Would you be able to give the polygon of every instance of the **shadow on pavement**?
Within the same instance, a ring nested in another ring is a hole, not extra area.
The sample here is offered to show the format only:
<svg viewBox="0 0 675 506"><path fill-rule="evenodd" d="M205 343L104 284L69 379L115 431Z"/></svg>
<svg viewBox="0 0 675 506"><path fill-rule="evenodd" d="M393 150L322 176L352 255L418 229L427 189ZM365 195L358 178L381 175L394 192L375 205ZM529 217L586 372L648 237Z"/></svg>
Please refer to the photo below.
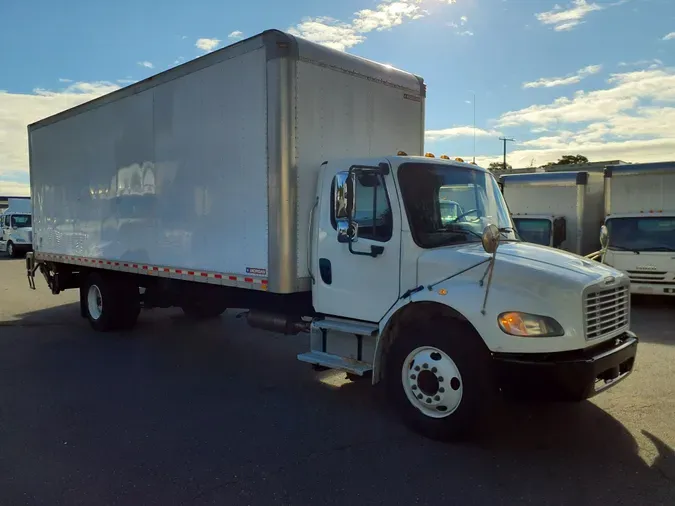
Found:
<svg viewBox="0 0 675 506"><path fill-rule="evenodd" d="M675 297L669 296L659 296L637 295L631 295L631 327L643 341L675 346L675 312Z"/></svg>
<svg viewBox="0 0 675 506"><path fill-rule="evenodd" d="M439 444L420 437L401 427L377 390L365 382L345 382L340 387L327 381L327 373L316 373L294 358L306 348L307 336L287 337L251 330L231 312L219 320L195 324L170 310L145 313L133 333L97 335L80 316L77 303L23 315L18 324L0 329L0 369L5 373L0 388L0 504L228 504L270 505L275 504L388 504L524 504L675 505L675 483L671 447L645 431L659 455L651 467L638 454L638 443L622 424L592 403L539 405L503 402L490 422L490 431L475 441L461 444Z"/></svg>

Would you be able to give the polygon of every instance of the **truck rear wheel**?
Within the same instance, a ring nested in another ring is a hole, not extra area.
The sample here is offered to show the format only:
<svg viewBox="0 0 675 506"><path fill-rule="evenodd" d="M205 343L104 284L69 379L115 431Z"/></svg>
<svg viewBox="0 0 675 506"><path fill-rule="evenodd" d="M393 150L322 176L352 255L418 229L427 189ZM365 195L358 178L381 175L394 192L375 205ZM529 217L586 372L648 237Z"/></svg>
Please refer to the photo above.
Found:
<svg viewBox="0 0 675 506"><path fill-rule="evenodd" d="M110 276L104 276L94 271L86 279L81 295L84 299L83 304L86 316L94 329L101 332L130 329L135 325L140 311L140 300L138 288L131 281L115 279Z"/></svg>
<svg viewBox="0 0 675 506"><path fill-rule="evenodd" d="M495 388L491 372L491 361L489 352L473 328L457 320L443 319L408 327L395 339L386 359L385 385L389 399L407 425L420 434L435 440L450 440L464 438L479 426L494 397Z"/></svg>
<svg viewBox="0 0 675 506"><path fill-rule="evenodd" d="M6 251L8 256L11 258L15 258L17 256L15 248L12 242L8 242L7 245Z"/></svg>

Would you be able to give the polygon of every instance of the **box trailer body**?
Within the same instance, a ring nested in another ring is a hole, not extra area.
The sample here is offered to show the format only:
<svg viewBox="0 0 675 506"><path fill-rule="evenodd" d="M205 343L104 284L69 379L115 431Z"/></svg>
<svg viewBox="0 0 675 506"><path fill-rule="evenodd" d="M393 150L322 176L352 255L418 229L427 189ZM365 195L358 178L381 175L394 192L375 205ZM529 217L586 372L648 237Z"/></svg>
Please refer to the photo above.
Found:
<svg viewBox="0 0 675 506"><path fill-rule="evenodd" d="M299 40L292 44L274 31L206 56L34 125L30 130L31 179L35 209L36 252L142 265L221 275L225 279L265 281L271 293L288 293L310 290L307 261L306 221L314 201L318 170L322 162L336 158L378 156L404 150L412 155L422 154L424 129L424 84L416 76ZM72 147L75 138L80 149Z"/></svg>
<svg viewBox="0 0 675 506"><path fill-rule="evenodd" d="M502 175L500 181L504 196L520 236L526 241L557 248L583 256L599 249L598 230L603 221L604 208L603 191L603 175L599 173L579 171L581 172L543 172Z"/></svg>
<svg viewBox="0 0 675 506"><path fill-rule="evenodd" d="M628 274L631 280L631 291L635 293L674 296L675 289L675 162L658 162L607 167L605 171L605 221L609 234L609 246L604 255L604 262Z"/></svg>
<svg viewBox="0 0 675 506"><path fill-rule="evenodd" d="M29 126L31 185L34 200L35 252L27 255L26 266L31 289L38 269L54 294L78 288L81 314L98 331L131 330L142 308L181 307L188 317L217 317L227 308L244 309L248 325L287 334L308 333L308 350L296 358L317 367L344 370L353 378L371 377L373 384L383 380L394 404L410 427L433 438L453 438L481 421L494 392L545 385L544 398L582 400L611 387L631 373L639 339L630 330L627 277L615 269L562 252L518 241L499 186L490 172L478 166L423 153L425 88L422 78L275 31L269 31ZM612 314L593 317L607 300L618 306Z"/></svg>

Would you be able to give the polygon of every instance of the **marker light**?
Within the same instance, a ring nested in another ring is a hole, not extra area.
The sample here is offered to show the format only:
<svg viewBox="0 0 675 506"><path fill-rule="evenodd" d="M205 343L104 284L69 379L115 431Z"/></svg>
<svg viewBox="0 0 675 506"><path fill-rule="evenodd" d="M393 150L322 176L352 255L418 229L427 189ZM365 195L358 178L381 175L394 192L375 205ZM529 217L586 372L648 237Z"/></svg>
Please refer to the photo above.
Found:
<svg viewBox="0 0 675 506"><path fill-rule="evenodd" d="M564 331L558 322L552 318L544 316L518 312L506 312L499 315L498 322L500 329L507 334L520 337L554 337L564 335Z"/></svg>
<svg viewBox="0 0 675 506"><path fill-rule="evenodd" d="M448 160L450 159L449 156L448 156L444 154L439 157L442 159Z"/></svg>
<svg viewBox="0 0 675 506"><path fill-rule="evenodd" d="M431 158L435 158L434 154L429 152L428 152L423 156Z"/></svg>
<svg viewBox="0 0 675 506"><path fill-rule="evenodd" d="M397 156L408 156L406 152L402 151L398 151L397 154Z"/></svg>
<svg viewBox="0 0 675 506"><path fill-rule="evenodd" d="M460 162L462 162L463 164L464 160L460 157L456 157L455 160L455 161Z"/></svg>

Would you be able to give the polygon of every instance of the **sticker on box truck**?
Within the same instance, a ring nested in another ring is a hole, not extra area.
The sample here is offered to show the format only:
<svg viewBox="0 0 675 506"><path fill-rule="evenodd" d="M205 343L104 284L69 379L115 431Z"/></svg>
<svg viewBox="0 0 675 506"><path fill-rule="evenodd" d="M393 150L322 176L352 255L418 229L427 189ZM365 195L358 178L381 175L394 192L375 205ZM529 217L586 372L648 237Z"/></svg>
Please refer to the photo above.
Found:
<svg viewBox="0 0 675 506"><path fill-rule="evenodd" d="M405 93L404 95L404 99L410 100L418 102L421 102L421 97L414 95Z"/></svg>
<svg viewBox="0 0 675 506"><path fill-rule="evenodd" d="M260 275L267 275L267 270L263 268L257 268L248 267L246 268L246 272L247 274Z"/></svg>

